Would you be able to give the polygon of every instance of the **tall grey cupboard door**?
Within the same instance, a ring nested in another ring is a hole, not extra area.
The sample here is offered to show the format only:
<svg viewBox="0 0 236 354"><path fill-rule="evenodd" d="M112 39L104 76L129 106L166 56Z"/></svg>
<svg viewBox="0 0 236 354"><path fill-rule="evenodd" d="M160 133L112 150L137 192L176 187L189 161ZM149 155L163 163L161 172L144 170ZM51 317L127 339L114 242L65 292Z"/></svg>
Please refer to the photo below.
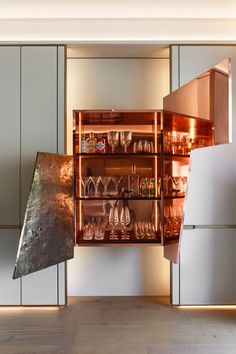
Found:
<svg viewBox="0 0 236 354"><path fill-rule="evenodd" d="M14 280L12 278L12 271L14 267L16 253L20 234L20 230L14 229L0 229L0 305L10 305L8 306L15 305L21 305L21 292L20 279Z"/></svg>
<svg viewBox="0 0 236 354"><path fill-rule="evenodd" d="M20 226L20 220L19 205L20 203L20 185L19 181L20 161L20 47L0 47L0 163L0 227L9 226Z"/></svg>
<svg viewBox="0 0 236 354"><path fill-rule="evenodd" d="M21 293L20 278L16 282L12 278L12 270L14 267L15 259L20 232L20 185L19 181L20 161L20 48L16 46L11 47L5 46L0 48L0 305L20 305L21 299Z"/></svg>
<svg viewBox="0 0 236 354"><path fill-rule="evenodd" d="M227 273L225 277L225 297L221 302L228 303L236 302L236 287L235 282L231 283L235 265L234 258L231 252L222 252L221 260L218 253L211 253L219 244L226 242L228 251L235 246L233 237L226 237L227 231L219 233L218 227L229 229L236 225L236 190L235 186L236 176L235 160L236 146L236 46L180 46L172 46L172 90L176 89L217 64L227 58L231 58L232 96L232 143L210 147L206 149L194 150L191 160L191 171L189 180L188 191L185 208L185 215L184 224L190 226L194 225L200 229L192 234L197 236L188 238L189 243L185 242L188 235L184 232L182 241L184 246L180 250L180 265L172 265L172 303L177 304L189 303L196 305L204 303L211 304L218 304L221 297L214 297L213 292L216 279L210 271L217 262L217 258L223 263L227 264ZM194 251L202 247L202 252L211 254L211 257L204 259L205 274L212 274L212 278L207 281L198 277L198 297L191 296L186 292L190 289L187 272L191 273L194 278L201 266L201 256L198 260ZM208 233L209 229L216 230ZM184 265L182 257L184 251Z"/></svg>
<svg viewBox="0 0 236 354"><path fill-rule="evenodd" d="M61 82L61 75L64 75L64 71L58 71L58 46L23 46L21 49L21 221L23 219L30 188L37 151L56 153L58 152L58 128L61 122L58 112L64 115L63 109L58 110L59 99L64 100L64 97L58 97L58 82ZM56 265L22 278L22 305L54 305L59 304L60 295L57 280L61 278L60 271L61 266Z"/></svg>
<svg viewBox="0 0 236 354"><path fill-rule="evenodd" d="M180 283L180 305L213 305L211 304L225 305L236 304L236 288L235 284L236 262L235 252L236 246L236 229L196 229L192 230L184 230L183 236L181 256Z"/></svg>

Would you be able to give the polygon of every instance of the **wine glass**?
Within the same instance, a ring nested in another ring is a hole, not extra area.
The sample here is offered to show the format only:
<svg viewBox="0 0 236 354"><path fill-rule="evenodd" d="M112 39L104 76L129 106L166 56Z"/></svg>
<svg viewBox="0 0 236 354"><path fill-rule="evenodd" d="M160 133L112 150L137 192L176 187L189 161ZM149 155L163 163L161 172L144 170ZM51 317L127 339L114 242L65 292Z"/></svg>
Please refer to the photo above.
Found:
<svg viewBox="0 0 236 354"><path fill-rule="evenodd" d="M116 152L115 151L115 147L117 147L119 143L119 132L115 131L109 131L107 137L108 144L112 147L112 153Z"/></svg>
<svg viewBox="0 0 236 354"><path fill-rule="evenodd" d="M95 195L96 188L95 183L95 181L93 177L91 176L90 176L87 183L87 195Z"/></svg>
<svg viewBox="0 0 236 354"><path fill-rule="evenodd" d="M111 208L109 214L109 223L112 227L112 229L110 233L109 238L112 240L117 240L118 238L117 231L116 233L115 226L117 226L119 224L119 220L118 207L116 202L115 205L112 207Z"/></svg>
<svg viewBox="0 0 236 354"><path fill-rule="evenodd" d="M127 148L130 144L132 139L132 132L130 131L123 131L121 132L120 133L120 143L124 148L125 153L127 153Z"/></svg>
<svg viewBox="0 0 236 354"><path fill-rule="evenodd" d="M115 185L115 194L117 195L121 194L119 193L121 189L122 188L119 188L120 183L122 182L123 178L122 176L118 176L116 177L112 177L113 181L114 179Z"/></svg>
<svg viewBox="0 0 236 354"><path fill-rule="evenodd" d="M104 187L104 193L103 193L106 197L108 193L107 190L108 185L111 179L112 178L107 176L103 176L101 177Z"/></svg>
<svg viewBox="0 0 236 354"><path fill-rule="evenodd" d="M95 181L95 195L97 196L102 195L102 194L104 187L103 181L101 176L97 176L99 177L93 177Z"/></svg>
<svg viewBox="0 0 236 354"><path fill-rule="evenodd" d="M88 182L90 178L90 176L82 176L84 177L80 177L80 180L83 187L83 193L80 193L84 196L86 196L88 194L87 187Z"/></svg>
<svg viewBox="0 0 236 354"><path fill-rule="evenodd" d="M121 223L123 227L121 239L126 240L128 240L130 237L129 233L128 233L126 228L130 223L131 219L130 217L130 213L128 205L124 204L122 208L121 207L120 222Z"/></svg>

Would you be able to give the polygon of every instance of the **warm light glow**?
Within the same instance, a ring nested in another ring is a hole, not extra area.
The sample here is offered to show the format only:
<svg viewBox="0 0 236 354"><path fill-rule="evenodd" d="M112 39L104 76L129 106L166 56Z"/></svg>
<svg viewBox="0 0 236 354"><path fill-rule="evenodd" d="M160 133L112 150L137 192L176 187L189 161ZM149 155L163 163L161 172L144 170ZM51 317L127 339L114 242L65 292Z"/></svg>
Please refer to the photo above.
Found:
<svg viewBox="0 0 236 354"><path fill-rule="evenodd" d="M183 305L179 306L174 306L174 308L175 308L183 310L217 310L235 310L236 312L236 305Z"/></svg>
<svg viewBox="0 0 236 354"><path fill-rule="evenodd" d="M155 156L155 197L158 197L158 179L157 162L157 156ZM155 142L154 140L155 148L155 152L156 154L158 150L156 149L158 148L157 143L157 112L155 112L155 125L154 123L155 131ZM157 232L158 228L158 211L157 202L156 200L155 207L155 229Z"/></svg>
<svg viewBox="0 0 236 354"><path fill-rule="evenodd" d="M82 128L81 126L82 114L80 111L79 116L79 151L81 154L81 142ZM79 229L82 230L82 203L80 199L79 202ZM79 156L79 176L82 176L82 165L81 156ZM79 196L81 199L82 195L81 191L82 189L82 183L80 178L79 185ZM76 235L75 233L75 237L76 239ZM76 240L75 238L75 242L76 244ZM76 220L76 215L75 218Z"/></svg>
<svg viewBox="0 0 236 354"><path fill-rule="evenodd" d="M10 311L15 312L34 311L56 311L60 310L60 307L58 306L51 306L53 307L47 306L48 307L40 306L2 306L4 307L0 307L0 313L2 312L6 312Z"/></svg>
<svg viewBox="0 0 236 354"><path fill-rule="evenodd" d="M194 141L195 133L195 120L194 119L190 119L190 134L189 134L191 139L193 139Z"/></svg>

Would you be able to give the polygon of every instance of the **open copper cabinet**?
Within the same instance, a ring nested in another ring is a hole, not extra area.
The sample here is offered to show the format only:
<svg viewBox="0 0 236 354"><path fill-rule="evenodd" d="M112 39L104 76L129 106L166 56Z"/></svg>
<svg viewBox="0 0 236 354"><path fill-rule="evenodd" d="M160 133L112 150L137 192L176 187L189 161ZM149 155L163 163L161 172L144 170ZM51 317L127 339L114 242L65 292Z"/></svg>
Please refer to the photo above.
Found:
<svg viewBox="0 0 236 354"><path fill-rule="evenodd" d="M19 247L15 271L15 277L27 274L73 257L73 246L134 246L150 245L164 247L164 257L177 264L184 221L184 209L187 192L192 150L208 147L215 144L230 142L230 127L228 123L228 101L229 79L227 72L216 67L164 98L164 110L125 110L93 110L74 111L73 145L74 149L73 157L55 158L51 169L51 161L55 155L39 154L27 209ZM49 251L39 239L49 240L58 230L57 226L54 231L52 226L55 221L59 225L60 247L59 257L53 257L52 247L50 247L50 257L44 257ZM32 261L29 266L23 266L27 261L27 255L32 249L32 244L39 253L44 252L41 264ZM59 224L51 205L50 199L54 199L55 212L62 211ZM45 207L46 213L42 214L42 208L33 209L37 198L40 205ZM49 228L43 226L45 214L51 223ZM52 178L53 173L60 174L62 178ZM74 182L74 194L70 188ZM41 183L39 176L45 177ZM40 228L38 233L33 227ZM74 201L74 213L71 208ZM70 208L70 212L66 213L66 208ZM220 91L221 101L217 96ZM48 178L47 169L51 170ZM48 188L51 193L45 193ZM36 225L31 220L37 220ZM62 183L56 187L57 182ZM70 241L74 238L74 244Z"/></svg>
<svg viewBox="0 0 236 354"><path fill-rule="evenodd" d="M74 111L74 155L75 177L75 227L76 233L75 241L79 246L124 245L147 245L164 246L166 250L166 257L174 262L178 262L179 242L183 224L184 206L190 162L190 154L193 149L213 145L213 125L212 121L165 111L112 111Z"/></svg>

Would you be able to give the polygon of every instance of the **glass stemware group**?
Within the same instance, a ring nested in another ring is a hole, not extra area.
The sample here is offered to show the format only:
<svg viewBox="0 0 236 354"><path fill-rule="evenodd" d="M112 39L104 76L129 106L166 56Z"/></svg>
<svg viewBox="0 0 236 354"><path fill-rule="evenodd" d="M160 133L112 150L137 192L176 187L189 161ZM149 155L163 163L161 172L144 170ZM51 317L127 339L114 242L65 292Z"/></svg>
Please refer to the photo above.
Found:
<svg viewBox="0 0 236 354"><path fill-rule="evenodd" d="M123 178L122 176L83 176L79 179L81 180L82 189L81 194L84 196L117 196L122 188L122 184Z"/></svg>
<svg viewBox="0 0 236 354"><path fill-rule="evenodd" d="M130 131L120 131L122 132L114 131L109 131L107 135L107 141L109 145L110 145L112 149L112 153L116 152L115 151L115 149L118 145L120 139L120 143L124 148L125 153L127 153L127 149L131 142L132 138L132 132Z"/></svg>

